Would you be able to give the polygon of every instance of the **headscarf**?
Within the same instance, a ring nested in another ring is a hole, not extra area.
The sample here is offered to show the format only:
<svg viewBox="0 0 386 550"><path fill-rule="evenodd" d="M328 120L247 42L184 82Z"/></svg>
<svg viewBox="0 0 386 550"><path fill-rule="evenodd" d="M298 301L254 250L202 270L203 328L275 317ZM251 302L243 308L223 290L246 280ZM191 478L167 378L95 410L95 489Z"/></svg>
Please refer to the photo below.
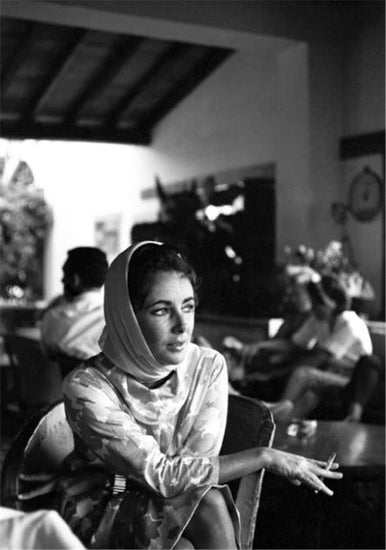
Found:
<svg viewBox="0 0 386 550"><path fill-rule="evenodd" d="M109 268L105 284L104 308L106 325L99 343L104 354L115 366L144 384L150 384L166 378L179 365L161 365L154 356L150 350L139 326L129 294L128 285L128 274L130 267L130 261L136 251L143 246L149 244L160 245L164 244L156 241L143 241L130 247L117 256Z"/></svg>

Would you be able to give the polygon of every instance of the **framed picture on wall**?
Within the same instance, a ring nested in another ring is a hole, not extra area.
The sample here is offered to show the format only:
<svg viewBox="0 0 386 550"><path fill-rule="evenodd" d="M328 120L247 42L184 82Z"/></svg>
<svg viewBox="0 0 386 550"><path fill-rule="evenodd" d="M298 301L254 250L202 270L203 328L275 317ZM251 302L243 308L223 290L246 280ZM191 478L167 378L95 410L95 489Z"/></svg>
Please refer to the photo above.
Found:
<svg viewBox="0 0 386 550"><path fill-rule="evenodd" d="M121 224L121 218L120 214L112 214L99 217L95 220L94 228L95 240L95 246L99 248L105 252L108 258L109 263L114 259L119 252Z"/></svg>

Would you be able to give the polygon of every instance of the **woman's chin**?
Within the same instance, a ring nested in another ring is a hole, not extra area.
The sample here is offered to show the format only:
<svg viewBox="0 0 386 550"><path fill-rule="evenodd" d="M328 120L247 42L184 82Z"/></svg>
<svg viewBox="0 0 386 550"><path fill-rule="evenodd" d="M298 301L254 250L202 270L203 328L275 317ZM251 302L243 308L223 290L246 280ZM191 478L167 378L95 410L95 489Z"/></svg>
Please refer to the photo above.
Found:
<svg viewBox="0 0 386 550"><path fill-rule="evenodd" d="M185 358L187 353L187 348L186 346L183 350L179 351L169 351L165 353L161 356L157 357L157 360L163 365L177 365L181 363Z"/></svg>

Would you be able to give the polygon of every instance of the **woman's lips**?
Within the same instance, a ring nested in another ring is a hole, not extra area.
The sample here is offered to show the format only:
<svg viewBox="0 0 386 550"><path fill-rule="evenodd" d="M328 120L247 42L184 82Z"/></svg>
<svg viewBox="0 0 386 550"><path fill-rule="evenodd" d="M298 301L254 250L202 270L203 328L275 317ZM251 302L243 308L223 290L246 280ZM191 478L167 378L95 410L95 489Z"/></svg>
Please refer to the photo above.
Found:
<svg viewBox="0 0 386 550"><path fill-rule="evenodd" d="M167 344L168 349L169 349L172 351L177 351L175 352L181 351L185 348L186 344L185 342L174 342L176 343L171 343Z"/></svg>

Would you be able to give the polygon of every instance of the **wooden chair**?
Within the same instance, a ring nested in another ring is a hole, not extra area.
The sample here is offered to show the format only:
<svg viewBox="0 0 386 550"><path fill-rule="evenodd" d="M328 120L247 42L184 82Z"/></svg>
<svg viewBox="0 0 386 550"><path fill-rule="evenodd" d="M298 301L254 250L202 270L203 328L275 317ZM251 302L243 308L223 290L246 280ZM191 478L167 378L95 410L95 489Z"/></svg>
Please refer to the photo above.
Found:
<svg viewBox="0 0 386 550"><path fill-rule="evenodd" d="M30 511L42 508L55 508L55 495L49 492L41 496L39 487L61 471L64 459L73 450L74 444L73 434L65 418L64 403L61 401L44 409L30 420L19 433L6 456L3 467L1 480L2 496L2 505L25 511ZM237 396L230 396L227 427L221 454L227 454L243 450L252 446L271 446L274 433L274 425L270 411L263 405L253 400ZM257 514L260 500L264 471L262 470L234 481L230 484L241 518L241 541L243 549L252 549ZM120 517L119 511L105 523L104 536L105 548L113 548L111 534L117 526L124 524L124 518Z"/></svg>
<svg viewBox="0 0 386 550"><path fill-rule="evenodd" d="M15 334L6 334L2 335L4 349L9 358L10 369L14 382L14 387L16 402L21 412L28 416L30 413L35 411L48 404L58 401L62 396L62 376L56 362L49 360L44 353L38 340Z"/></svg>

